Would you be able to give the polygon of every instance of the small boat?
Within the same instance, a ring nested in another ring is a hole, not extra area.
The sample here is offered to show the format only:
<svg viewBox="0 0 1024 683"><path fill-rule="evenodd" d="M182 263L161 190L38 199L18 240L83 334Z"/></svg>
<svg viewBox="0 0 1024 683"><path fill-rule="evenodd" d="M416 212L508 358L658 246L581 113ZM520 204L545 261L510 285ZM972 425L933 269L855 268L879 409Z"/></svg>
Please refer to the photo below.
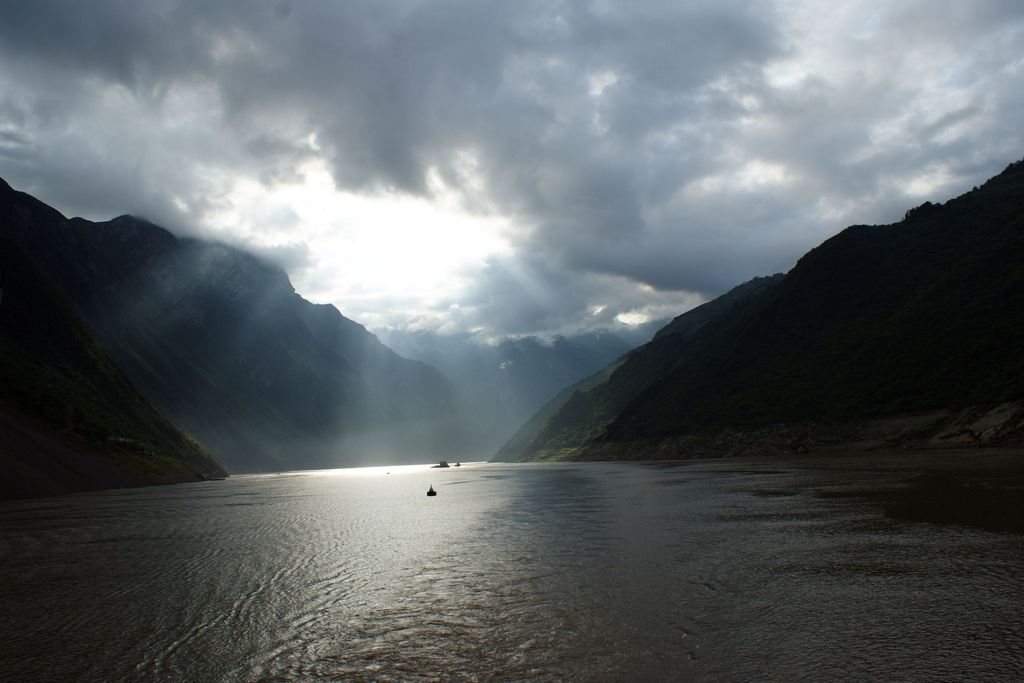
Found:
<svg viewBox="0 0 1024 683"><path fill-rule="evenodd" d="M431 484L427 492L427 496L435 496L438 494L437 493L433 488Z"/></svg>
<svg viewBox="0 0 1024 683"><path fill-rule="evenodd" d="M459 462L458 461L455 465L455 467L461 467L461 463Z"/></svg>
<svg viewBox="0 0 1024 683"><path fill-rule="evenodd" d="M438 465L431 466L434 468L448 468L450 467L447 461L443 460L442 459Z"/></svg>

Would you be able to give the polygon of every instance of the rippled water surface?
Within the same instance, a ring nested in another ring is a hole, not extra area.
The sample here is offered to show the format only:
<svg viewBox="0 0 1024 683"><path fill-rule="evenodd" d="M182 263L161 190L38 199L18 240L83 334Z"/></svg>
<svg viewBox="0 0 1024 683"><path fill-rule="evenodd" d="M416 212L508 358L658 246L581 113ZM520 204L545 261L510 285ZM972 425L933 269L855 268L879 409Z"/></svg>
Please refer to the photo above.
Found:
<svg viewBox="0 0 1024 683"><path fill-rule="evenodd" d="M174 680L443 679L833 679L1020 679L1024 674L1024 502L1018 458L917 456L896 461L882 458L774 463L759 460L650 464L473 465L443 470L413 467L235 478L222 482L101 493L0 505L0 678L14 680L160 679ZM424 496L431 482L440 495Z"/></svg>

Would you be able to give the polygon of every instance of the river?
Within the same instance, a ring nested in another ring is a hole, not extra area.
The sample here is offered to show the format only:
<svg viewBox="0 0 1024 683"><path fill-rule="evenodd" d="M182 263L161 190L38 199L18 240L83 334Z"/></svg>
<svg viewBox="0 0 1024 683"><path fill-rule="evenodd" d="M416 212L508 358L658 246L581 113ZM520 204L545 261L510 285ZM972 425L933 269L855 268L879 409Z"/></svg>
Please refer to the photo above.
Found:
<svg viewBox="0 0 1024 683"><path fill-rule="evenodd" d="M820 459L691 461L681 463L470 465L442 470L413 466L237 477L217 482L107 492L0 504L0 680L482 680L1017 679L1024 677L1024 457L962 453Z"/></svg>

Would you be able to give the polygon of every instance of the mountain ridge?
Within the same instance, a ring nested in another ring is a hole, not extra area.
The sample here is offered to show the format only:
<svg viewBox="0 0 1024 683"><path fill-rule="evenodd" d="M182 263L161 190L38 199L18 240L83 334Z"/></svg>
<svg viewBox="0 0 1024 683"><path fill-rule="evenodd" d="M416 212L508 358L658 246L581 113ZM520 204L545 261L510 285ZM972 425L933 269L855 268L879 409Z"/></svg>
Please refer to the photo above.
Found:
<svg viewBox="0 0 1024 683"><path fill-rule="evenodd" d="M0 189L0 233L20 246L55 287L65 295L99 341L145 395L232 471L257 471L364 464L375 454L355 451L379 446L400 459L432 460L438 451L459 448L459 425L450 424L447 414L454 400L451 384L434 368L396 355L361 325L342 316L334 306L311 304L296 293L284 271L246 252L215 242L177 236L147 221L126 215L102 223L66 217L37 199L5 184ZM346 441L358 437L358 447Z"/></svg>
<svg viewBox="0 0 1024 683"><path fill-rule="evenodd" d="M907 212L903 221L886 226L851 226L804 255L782 280L688 335L659 334L610 373L607 380L566 402L528 440L521 437L500 457L533 458L685 457L696 452L728 454L730 442L746 444L760 433L766 439L781 426L803 435L786 441L798 450L818 442L839 445L844 438L891 445L938 444L955 423L971 424L992 412L1007 412L1001 427L975 441L1000 443L1015 439L1022 414L1013 407L1024 395L1024 273L1018 255L1024 251L1024 163L1016 162L981 186L941 205L927 202ZM932 414L929 428L899 429L889 441L871 436L882 422ZM592 419L610 401L613 409L606 419ZM616 387L636 383L632 394Z"/></svg>

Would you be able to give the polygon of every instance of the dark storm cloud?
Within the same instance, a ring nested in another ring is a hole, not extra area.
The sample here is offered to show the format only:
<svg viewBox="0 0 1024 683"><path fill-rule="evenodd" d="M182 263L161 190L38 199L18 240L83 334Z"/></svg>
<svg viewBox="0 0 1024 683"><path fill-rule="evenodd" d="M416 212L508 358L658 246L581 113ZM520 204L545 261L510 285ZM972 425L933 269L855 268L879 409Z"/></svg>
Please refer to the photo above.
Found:
<svg viewBox="0 0 1024 683"><path fill-rule="evenodd" d="M339 188L359 192L395 191L430 196L432 173L463 193L467 208L512 217L524 229L513 237L513 255L492 260L465 298L465 323L511 334L593 324L595 306L610 316L642 307L642 296L663 306L697 293L708 297L752 276L787 269L800 254L850 222L889 222L923 199L941 200L976 183L1022 155L1024 9L1017 1L850 3L831 9L815 3L722 2L285 2L110 2L8 2L0 11L0 174L62 208L101 217L132 211L181 230L197 230L223 206L231 176L244 175L267 185L296 180L304 160L325 159ZM308 263L310 252L297 232L280 253L292 265ZM266 218L278 233L289 225L287 215Z"/></svg>

